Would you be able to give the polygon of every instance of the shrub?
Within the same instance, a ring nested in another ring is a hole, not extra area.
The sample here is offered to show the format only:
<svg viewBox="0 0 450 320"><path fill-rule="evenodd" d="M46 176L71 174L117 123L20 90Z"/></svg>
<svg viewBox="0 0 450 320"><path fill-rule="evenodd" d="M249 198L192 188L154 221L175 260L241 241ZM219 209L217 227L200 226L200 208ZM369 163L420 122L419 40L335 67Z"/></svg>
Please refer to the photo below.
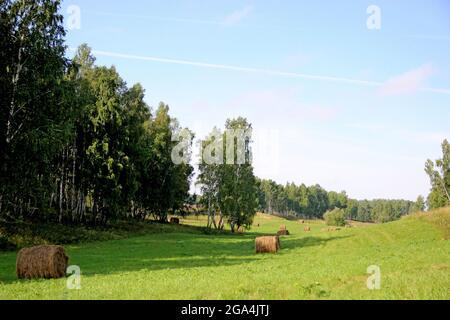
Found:
<svg viewBox="0 0 450 320"><path fill-rule="evenodd" d="M324 218L328 226L344 226L346 225L345 214L344 210L342 209L335 208L335 209L326 213L325 212Z"/></svg>
<svg viewBox="0 0 450 320"><path fill-rule="evenodd" d="M16 249L16 247L12 242L11 243L7 237L0 234L0 251L12 251Z"/></svg>

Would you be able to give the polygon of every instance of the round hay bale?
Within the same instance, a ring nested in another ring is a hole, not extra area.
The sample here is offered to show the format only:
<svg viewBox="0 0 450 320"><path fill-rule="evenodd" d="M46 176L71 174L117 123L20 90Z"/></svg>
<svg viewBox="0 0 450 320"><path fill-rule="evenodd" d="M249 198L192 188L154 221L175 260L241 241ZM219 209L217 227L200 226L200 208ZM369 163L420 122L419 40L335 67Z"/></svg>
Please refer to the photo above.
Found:
<svg viewBox="0 0 450 320"><path fill-rule="evenodd" d="M279 229L280 230L287 230L286 225L281 225Z"/></svg>
<svg viewBox="0 0 450 320"><path fill-rule="evenodd" d="M280 240L278 236L266 236L264 237L259 237L255 239L255 247L256 253L277 253L280 248Z"/></svg>
<svg viewBox="0 0 450 320"><path fill-rule="evenodd" d="M175 217L173 217L170 219L170 223L173 224L178 224L176 225L180 224L180 219Z"/></svg>
<svg viewBox="0 0 450 320"><path fill-rule="evenodd" d="M308 226L309 227L305 227L304 230L306 232L310 232L311 230L312 229Z"/></svg>
<svg viewBox="0 0 450 320"><path fill-rule="evenodd" d="M279 230L277 233L278 236L285 236L290 235L289 231L285 229L283 230Z"/></svg>
<svg viewBox="0 0 450 320"><path fill-rule="evenodd" d="M16 263L16 274L19 279L26 279L45 278L43 279L60 278L65 277L68 264L68 257L65 253L63 246L46 245L41 246L37 246L23 249L18 252Z"/></svg>

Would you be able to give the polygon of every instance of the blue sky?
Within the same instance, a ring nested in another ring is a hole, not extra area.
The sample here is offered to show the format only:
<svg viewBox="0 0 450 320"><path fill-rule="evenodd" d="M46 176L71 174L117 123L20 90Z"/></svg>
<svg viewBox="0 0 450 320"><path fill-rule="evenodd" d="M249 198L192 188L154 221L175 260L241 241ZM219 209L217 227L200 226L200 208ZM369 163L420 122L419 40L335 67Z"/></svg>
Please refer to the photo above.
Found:
<svg viewBox="0 0 450 320"><path fill-rule="evenodd" d="M419 194L428 195L429 181L423 169L426 158L437 159L440 155L440 144L444 138L450 138L450 4L447 0L378 1L270 1L199 1L189 0L167 1L89 1L65 0L62 8L69 22L68 6L74 5L80 8L81 28L72 28L67 35L68 46L74 48L86 41L95 51L98 64L114 65L129 85L140 82L146 90L148 103L155 107L161 100L170 105L172 115L202 138L215 126L222 127L227 118L243 115L252 123L255 131L255 173L260 177L273 179L280 183L293 182L311 184L317 183L330 190L345 190L353 198L404 198L414 200ZM381 29L372 30L367 27L369 5L375 5L380 9Z"/></svg>

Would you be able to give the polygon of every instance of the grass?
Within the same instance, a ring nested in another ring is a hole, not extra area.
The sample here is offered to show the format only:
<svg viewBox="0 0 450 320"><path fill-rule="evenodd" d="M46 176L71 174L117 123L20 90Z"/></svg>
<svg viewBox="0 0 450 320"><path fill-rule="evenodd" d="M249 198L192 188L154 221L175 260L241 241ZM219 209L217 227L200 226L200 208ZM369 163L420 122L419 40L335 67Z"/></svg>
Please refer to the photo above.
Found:
<svg viewBox="0 0 450 320"><path fill-rule="evenodd" d="M66 290L66 279L49 280L17 281L15 275L15 252L0 253L0 299L450 299L450 208L430 214L419 214L391 223L380 225L358 226L328 233L325 223L318 221L307 221L306 225L311 226L311 232L304 232L304 224L272 216L258 215L254 223L261 225L242 235L218 234L206 234L196 227L168 226L170 232L151 232L151 227L143 235L100 242L66 246L72 264L80 266L82 273L81 290ZM281 224L285 224L292 235L282 238L282 250L277 254L254 255L254 238L259 235L275 233ZM382 280L380 290L368 290L366 286L367 275L366 270L369 265L377 265L381 268ZM194 226L204 225L204 218L191 217L181 222Z"/></svg>

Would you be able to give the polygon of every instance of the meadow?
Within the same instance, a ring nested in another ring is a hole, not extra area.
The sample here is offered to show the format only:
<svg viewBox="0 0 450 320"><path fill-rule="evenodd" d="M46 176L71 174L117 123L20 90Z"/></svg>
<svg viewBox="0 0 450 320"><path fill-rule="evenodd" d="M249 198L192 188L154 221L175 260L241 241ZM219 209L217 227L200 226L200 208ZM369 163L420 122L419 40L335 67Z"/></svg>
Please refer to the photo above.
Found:
<svg viewBox="0 0 450 320"><path fill-rule="evenodd" d="M260 214L255 219L254 228L243 234L207 234L197 227L206 224L203 217L190 217L181 221L185 226L170 226L162 233L152 233L142 234L123 239L65 246L71 265L79 265L82 273L80 290L67 290L66 279L50 280L17 280L15 273L16 252L0 253L0 299L271 299L450 299L450 208L429 213L412 215L391 223L375 225L356 224L353 228L344 228L338 231L329 231L323 221L305 221L304 225L298 221ZM281 238L282 249L279 253L256 255L254 251L254 237L275 233L281 224L285 224L292 235ZM368 277L367 268L373 264L381 268L381 290L368 290L366 283ZM311 226L311 232L304 232L304 226Z"/></svg>

